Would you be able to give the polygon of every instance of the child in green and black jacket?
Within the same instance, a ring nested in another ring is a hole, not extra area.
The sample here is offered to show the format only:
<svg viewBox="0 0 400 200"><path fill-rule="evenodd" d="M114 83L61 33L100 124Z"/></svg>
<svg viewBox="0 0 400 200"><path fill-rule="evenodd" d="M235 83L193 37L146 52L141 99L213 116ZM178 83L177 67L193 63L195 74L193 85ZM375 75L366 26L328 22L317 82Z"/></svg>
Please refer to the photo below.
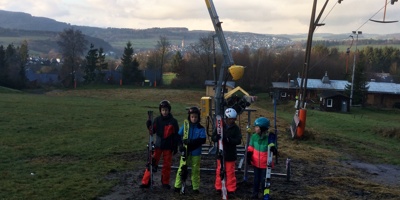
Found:
<svg viewBox="0 0 400 200"><path fill-rule="evenodd" d="M254 168L254 180L252 198L254 199L258 199L258 196L260 184L264 183L266 172L268 157L268 145L273 141L269 141L268 129L270 125L270 121L264 117L260 117L255 120L254 125L255 133L251 137L247 151L247 160ZM276 152L276 147L271 147L270 151ZM274 134L273 132L269 134Z"/></svg>

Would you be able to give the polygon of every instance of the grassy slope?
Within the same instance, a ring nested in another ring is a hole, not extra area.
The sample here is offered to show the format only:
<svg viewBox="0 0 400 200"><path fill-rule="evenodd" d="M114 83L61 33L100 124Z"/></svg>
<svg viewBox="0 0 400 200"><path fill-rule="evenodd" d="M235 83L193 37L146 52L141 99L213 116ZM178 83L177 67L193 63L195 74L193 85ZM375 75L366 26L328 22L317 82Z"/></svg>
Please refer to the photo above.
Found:
<svg viewBox="0 0 400 200"><path fill-rule="evenodd" d="M382 163L387 163L400 165L399 153L400 151L400 125L397 120L400 114L399 110L380 110L365 108L351 108L351 113L343 113L323 112L316 110L307 110L306 129L304 142L310 145L330 149L338 150L351 153L354 157L343 157L343 159L352 159L356 158L361 160L365 160L369 162ZM291 122L294 114L294 101L289 104L278 106L279 117L284 118L286 122ZM272 111L272 105L268 101L262 100L258 102L263 107L269 108ZM387 137L389 132L394 132L394 138Z"/></svg>
<svg viewBox="0 0 400 200"><path fill-rule="evenodd" d="M73 90L62 92L53 92L47 95L36 95L21 93L5 93L0 89L0 157L1 161L0 166L1 177L0 182L0 199L87 199L94 198L107 192L116 183L104 179L108 172L115 170L120 171L132 169L144 165L143 161L134 161L127 159L135 153L143 152L147 137L144 122L147 117L147 110L157 111L157 106L160 99L173 99L173 114L178 119L184 119L186 107L197 103L204 92L199 91L192 92L177 90L141 89L130 88L120 89L105 89ZM397 126L398 112L394 112L389 114L366 110L356 110L351 114L328 113L310 110L308 114L307 134L313 134L314 138L294 147L287 144L282 143L280 148L287 148L282 152L288 155L295 154L295 148L307 148L326 153L326 149L338 149L333 144L341 144L340 149L368 159L370 155L377 158L376 162L381 162L399 164L399 140L384 138L371 132L375 126ZM282 130L293 115L292 108L281 104L278 108L278 116L284 120L278 124ZM272 106L266 96L260 95L260 101L254 105L270 110ZM384 118L385 122L376 122Z"/></svg>

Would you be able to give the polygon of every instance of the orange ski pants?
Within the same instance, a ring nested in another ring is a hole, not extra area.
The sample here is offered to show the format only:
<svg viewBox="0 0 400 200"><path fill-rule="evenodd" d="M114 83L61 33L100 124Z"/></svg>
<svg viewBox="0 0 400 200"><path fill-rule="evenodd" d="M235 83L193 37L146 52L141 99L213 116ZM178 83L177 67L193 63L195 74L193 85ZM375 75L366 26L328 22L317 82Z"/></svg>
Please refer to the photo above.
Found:
<svg viewBox="0 0 400 200"><path fill-rule="evenodd" d="M161 180L162 184L169 184L170 180L171 167L172 163L172 150L162 150L157 148L154 152L155 165L159 165L158 164L162 154L163 158L163 165L161 173ZM146 168L144 175L142 179L142 184L144 184L146 185L150 183L150 177L151 175L149 169Z"/></svg>
<svg viewBox="0 0 400 200"><path fill-rule="evenodd" d="M236 185L235 166L235 161L225 161L225 182L226 188L228 192L235 192L236 190ZM216 172L215 189L217 190L221 190L222 188L222 184L220 174L220 167L221 169L220 161L221 163L220 159L217 159L217 167Z"/></svg>

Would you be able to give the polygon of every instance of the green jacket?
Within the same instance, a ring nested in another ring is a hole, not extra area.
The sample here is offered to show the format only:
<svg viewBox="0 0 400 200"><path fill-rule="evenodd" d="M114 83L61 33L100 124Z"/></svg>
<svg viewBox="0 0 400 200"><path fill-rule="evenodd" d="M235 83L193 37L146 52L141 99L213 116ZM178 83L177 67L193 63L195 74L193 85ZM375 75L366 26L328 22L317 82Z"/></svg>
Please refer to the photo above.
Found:
<svg viewBox="0 0 400 200"><path fill-rule="evenodd" d="M268 155L268 138L265 132L261 135L254 133L251 137L247 151L252 153L252 157L247 159L250 159L252 165L258 168L266 169L267 165Z"/></svg>

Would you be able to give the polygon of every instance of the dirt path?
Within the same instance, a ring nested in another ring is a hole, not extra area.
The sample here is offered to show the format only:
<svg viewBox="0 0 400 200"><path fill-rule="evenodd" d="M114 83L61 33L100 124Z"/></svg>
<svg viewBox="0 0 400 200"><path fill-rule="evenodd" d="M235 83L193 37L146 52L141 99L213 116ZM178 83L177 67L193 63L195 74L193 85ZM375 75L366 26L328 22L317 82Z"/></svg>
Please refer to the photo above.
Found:
<svg viewBox="0 0 400 200"><path fill-rule="evenodd" d="M330 161L321 158L311 162L306 160L296 159L291 159L291 176L290 181L287 181L285 176L273 176L272 180L271 193L273 199L382 199L396 199L400 198L400 180L399 176L400 172L400 168L395 166L387 165L375 165L353 161L342 162ZM161 187L160 178L160 170L154 174L155 181L153 189L140 189L139 187L143 173L144 167L133 171L111 173L105 178L119 180L119 184L114 187L108 195L97 198L101 200L134 199L157 199L161 200L178 199L222 199L215 192L214 186L215 174L213 169L215 169L214 156L202 156L202 168L208 168L212 171L201 171L201 183L200 194L193 194L190 185L190 179L188 182L188 190L186 195L181 195L173 192L173 190L166 190ZM237 179L238 181L236 195L232 199L250 199L252 188L253 176L250 172L246 181L244 181L243 172L237 172ZM272 172L286 174L284 158L282 157ZM171 171L171 185L172 187L176 176L176 168ZM143 154L135 155L133 160L144 160L145 151ZM175 156L173 166L178 166L178 156Z"/></svg>

